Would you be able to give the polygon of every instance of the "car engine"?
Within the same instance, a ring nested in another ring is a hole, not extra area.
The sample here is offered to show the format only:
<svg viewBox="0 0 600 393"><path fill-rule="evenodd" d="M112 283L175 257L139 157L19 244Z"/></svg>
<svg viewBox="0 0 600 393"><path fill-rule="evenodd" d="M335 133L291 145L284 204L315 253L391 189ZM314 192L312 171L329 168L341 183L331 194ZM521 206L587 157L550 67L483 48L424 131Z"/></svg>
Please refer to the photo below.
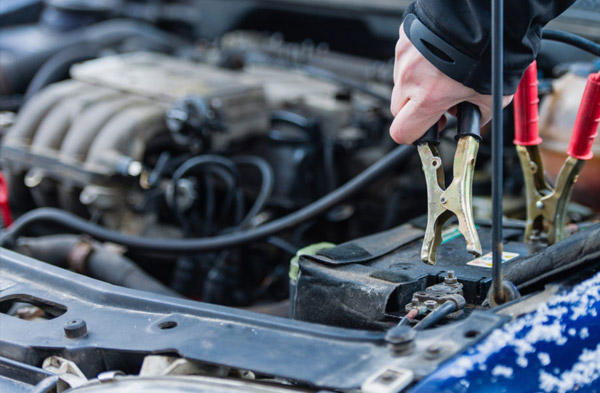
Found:
<svg viewBox="0 0 600 393"><path fill-rule="evenodd" d="M442 365L535 309L560 291L577 291L594 280L600 261L599 144L576 179L560 240L527 230L526 181L514 143L514 107L505 109L502 271L514 297L506 304L495 304L492 295L492 155L489 125L484 125L473 176L472 207L483 252L477 258L467 252L459 223L451 218L442 231L436 265L421 262L421 248L427 231L428 193L418 154L413 147L397 147L389 137L394 45L403 10L410 2L217 0L143 1L20 0L0 9L0 196L2 255L0 259L0 387L24 392L151 391L230 392L345 391L398 393L433 374ZM545 41L538 59L541 155L550 184L558 178L588 75L599 71L598 57L560 42ZM588 13L580 13L581 0L554 25L599 42L600 6L596 1ZM450 116L439 142L439 172L451 181L460 119Z"/></svg>

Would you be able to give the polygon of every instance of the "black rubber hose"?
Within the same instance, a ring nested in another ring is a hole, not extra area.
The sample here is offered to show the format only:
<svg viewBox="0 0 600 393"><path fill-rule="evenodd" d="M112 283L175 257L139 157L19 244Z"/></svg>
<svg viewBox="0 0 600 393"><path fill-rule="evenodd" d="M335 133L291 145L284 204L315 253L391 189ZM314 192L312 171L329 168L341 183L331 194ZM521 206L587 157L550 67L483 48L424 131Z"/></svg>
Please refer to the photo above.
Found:
<svg viewBox="0 0 600 393"><path fill-rule="evenodd" d="M99 49L96 45L85 44L77 44L66 48L51 56L37 71L29 84L25 93L25 102L40 90L50 84L64 79L68 77L70 67L76 63L92 59L96 57Z"/></svg>
<svg viewBox="0 0 600 393"><path fill-rule="evenodd" d="M535 283L543 281L549 277L569 268L590 262L590 256L600 254L600 224L595 224L576 233L557 243L550 246L535 254L513 264L509 264L504 270L504 278L516 284L519 289L524 288Z"/></svg>
<svg viewBox="0 0 600 393"><path fill-rule="evenodd" d="M185 226L186 222L178 206L177 187L178 181L188 173L193 170L202 167L210 165L223 168L227 171L218 170L213 171L216 175L220 176L227 186L228 190L234 193L239 181L239 171L233 162L227 158L221 156L208 154L191 158L182 163L174 172L172 179L173 194L172 203L172 207L180 223ZM237 212L237 214L241 215L241 212ZM216 167L212 169L217 169ZM228 202L227 197L226 202Z"/></svg>
<svg viewBox="0 0 600 393"><path fill-rule="evenodd" d="M30 53L14 54L10 53L0 56L0 95L11 95L24 93L32 77L37 71L56 51L54 48L50 50L46 49L38 52Z"/></svg>
<svg viewBox="0 0 600 393"><path fill-rule="evenodd" d="M209 176L204 179L205 197L204 203L205 211L203 227L202 232L203 236L209 236L212 231L214 220L214 216L216 204L215 191L215 183L212 177Z"/></svg>
<svg viewBox="0 0 600 393"><path fill-rule="evenodd" d="M273 236L271 236L266 239L267 244L271 245L291 255L291 256L295 256L299 248L295 246L291 243L279 237Z"/></svg>
<svg viewBox="0 0 600 393"><path fill-rule="evenodd" d="M0 59L0 94L6 95L23 93L34 75L47 60L58 52L74 45L96 45L101 48L109 47L131 38L138 38L154 46L155 50L170 52L187 44L186 41L175 35L164 32L149 24L131 20L113 19L72 31L61 40L49 48L33 53L5 54Z"/></svg>
<svg viewBox="0 0 600 393"><path fill-rule="evenodd" d="M583 50L593 54L600 57L600 45L592 41L571 33L560 31L553 30L549 29L543 29L542 32L542 38L545 39L565 43Z"/></svg>
<svg viewBox="0 0 600 393"><path fill-rule="evenodd" d="M440 321L449 314L456 311L456 304L451 301L447 301L429 314L414 327L415 330L424 330L434 325Z"/></svg>
<svg viewBox="0 0 600 393"><path fill-rule="evenodd" d="M233 247L261 239L290 228L309 220L327 211L332 207L356 193L383 174L405 162L414 152L414 146L399 146L351 180L331 193L295 212L271 222L249 230L212 237L195 239L158 239L138 237L124 234L104 228L59 209L45 208L33 210L19 217L2 237L0 244L5 245L18 238L30 226L41 222L54 223L73 231L87 234L99 240L111 242L123 245L133 251L172 255L177 254L181 255L190 254Z"/></svg>
<svg viewBox="0 0 600 393"><path fill-rule="evenodd" d="M109 251L95 241L91 244L94 249L85 260L85 272L91 277L116 285L176 297L181 296L148 274L133 262L124 256ZM72 251L82 240L76 235L53 235L36 238L20 238L14 250L17 252L62 268L69 268L69 257Z"/></svg>
<svg viewBox="0 0 600 393"><path fill-rule="evenodd" d="M274 183L274 173L269 163L260 157L256 156L239 156L232 159L233 162L238 165L251 165L257 168L261 175L261 186L257 197L253 205L239 225L239 229L245 229L251 227L250 222L264 207L272 194Z"/></svg>

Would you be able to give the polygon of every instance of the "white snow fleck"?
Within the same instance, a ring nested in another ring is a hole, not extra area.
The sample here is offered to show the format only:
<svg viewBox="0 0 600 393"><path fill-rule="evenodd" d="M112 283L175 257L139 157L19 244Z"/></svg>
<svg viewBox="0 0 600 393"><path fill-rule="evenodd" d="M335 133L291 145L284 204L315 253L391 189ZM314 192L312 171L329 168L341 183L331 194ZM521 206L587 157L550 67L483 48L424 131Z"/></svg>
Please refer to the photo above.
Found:
<svg viewBox="0 0 600 393"><path fill-rule="evenodd" d="M585 339L589 337L589 332L587 327L585 327L581 329L579 335L581 339Z"/></svg>
<svg viewBox="0 0 600 393"><path fill-rule="evenodd" d="M466 357L462 357L452 364L452 368L448 370L452 376L459 378L466 376L469 371L479 368L491 355L511 347L516 356L517 365L521 367L527 367L528 363L527 355L536 353L536 343L545 342L557 345L563 345L568 341L568 337L577 335L577 330L573 329L566 331L563 320L567 318L574 321L582 317L598 314L596 308L600 302L600 274L597 275L575 286L571 291L556 295L547 303L540 305L536 311L526 315L494 331L472 351L468 351L473 355ZM540 381L544 380L545 386L550 386L550 377L557 378L545 372L540 375ZM542 364L547 360L538 358ZM597 361L597 368L600 368L600 361ZM578 335L586 335L580 331Z"/></svg>
<svg viewBox="0 0 600 393"><path fill-rule="evenodd" d="M498 365L493 368L492 372L491 372L493 376L502 376L506 378L512 378L513 373L513 369L502 365Z"/></svg>
<svg viewBox="0 0 600 393"><path fill-rule="evenodd" d="M538 358L542 366L546 366L550 364L550 357L548 353L547 353L542 352L538 353Z"/></svg>
<svg viewBox="0 0 600 393"><path fill-rule="evenodd" d="M465 357L461 357L456 361L456 365L459 366L450 370L450 375L457 378L461 378L465 376L466 376L467 372L473 368L473 363L471 359Z"/></svg>
<svg viewBox="0 0 600 393"><path fill-rule="evenodd" d="M594 350L584 349L571 369L565 371L561 374L557 376L548 373L540 369L539 380L539 386L546 392L551 392L564 393L574 391L576 387L580 388L584 386L588 385L600 377L600 343Z"/></svg>
<svg viewBox="0 0 600 393"><path fill-rule="evenodd" d="M523 356L519 356L516 360L517 365L518 365L523 368L526 368L528 364L528 360Z"/></svg>

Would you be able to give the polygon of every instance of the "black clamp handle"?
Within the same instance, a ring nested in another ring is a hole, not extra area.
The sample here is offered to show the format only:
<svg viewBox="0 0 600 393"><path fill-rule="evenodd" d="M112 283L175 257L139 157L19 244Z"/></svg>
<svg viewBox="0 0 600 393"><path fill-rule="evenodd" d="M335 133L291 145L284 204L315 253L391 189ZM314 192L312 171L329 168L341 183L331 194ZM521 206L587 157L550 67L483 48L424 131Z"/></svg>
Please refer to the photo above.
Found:
<svg viewBox="0 0 600 393"><path fill-rule="evenodd" d="M439 135L438 124L436 123L426 131L426 133L416 141L414 143L415 147L421 144L426 144L439 145L440 141L439 139Z"/></svg>
<svg viewBox="0 0 600 393"><path fill-rule="evenodd" d="M458 139L464 136L471 136L475 138L479 141L482 139L480 131L481 119L481 114L477 106L468 102L463 102L458 105L457 112L457 134L455 138L458 142Z"/></svg>
<svg viewBox="0 0 600 393"><path fill-rule="evenodd" d="M465 136L472 136L480 142L482 138L480 132L481 114L477 106L468 102L463 102L458 105L457 110L457 134L454 140L457 140ZM415 147L424 143L435 145L440 145L438 125L437 123L428 129L424 135L414 142Z"/></svg>

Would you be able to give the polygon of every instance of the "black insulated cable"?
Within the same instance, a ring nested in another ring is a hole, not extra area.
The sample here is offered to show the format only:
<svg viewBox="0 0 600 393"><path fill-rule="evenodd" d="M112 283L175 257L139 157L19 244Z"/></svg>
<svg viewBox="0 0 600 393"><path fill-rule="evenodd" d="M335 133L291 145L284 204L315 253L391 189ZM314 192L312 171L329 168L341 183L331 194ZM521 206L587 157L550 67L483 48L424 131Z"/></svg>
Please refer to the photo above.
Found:
<svg viewBox="0 0 600 393"><path fill-rule="evenodd" d="M172 186L173 192L172 207L179 222L183 225L185 230L189 232L189 228L183 213L179 207L177 191L178 187L178 183L185 175L193 170L206 166L214 173L222 179L227 186L228 192L225 201L224 207L228 207L231 203L232 199L239 182L239 171L233 162L227 158L216 155L208 154L191 158L182 163L175 171L172 177ZM242 212L240 210L241 206L236 207L236 216L241 216Z"/></svg>
<svg viewBox="0 0 600 393"><path fill-rule="evenodd" d="M178 255L193 254L201 252L229 248L266 238L276 233L289 229L318 216L362 189L386 172L396 168L410 158L415 150L413 146L398 146L358 175L334 191L293 213L255 228L247 230L213 237L190 239L160 239L139 237L125 234L104 228L67 212L53 208L44 208L33 210L19 217L2 237L0 241L0 245L7 245L19 237L30 226L43 222L56 224L71 231L87 234L99 240L124 245L132 251L161 254Z"/></svg>
<svg viewBox="0 0 600 393"><path fill-rule="evenodd" d="M274 185L274 173L269 163L260 157L256 156L239 156L232 159L233 162L237 165L250 165L255 167L261 173L261 186L257 197L253 205L239 225L240 229L245 229L251 226L251 220L264 208L272 193Z"/></svg>
<svg viewBox="0 0 600 393"><path fill-rule="evenodd" d="M414 330L424 330L436 324L448 315L456 310L456 304L451 301L447 301L429 314L425 318L415 325Z"/></svg>
<svg viewBox="0 0 600 393"><path fill-rule="evenodd" d="M542 38L545 39L564 43L576 47L580 49L588 52L596 56L600 57L600 45L592 41L571 33L560 31L548 29L544 29L542 32Z"/></svg>

